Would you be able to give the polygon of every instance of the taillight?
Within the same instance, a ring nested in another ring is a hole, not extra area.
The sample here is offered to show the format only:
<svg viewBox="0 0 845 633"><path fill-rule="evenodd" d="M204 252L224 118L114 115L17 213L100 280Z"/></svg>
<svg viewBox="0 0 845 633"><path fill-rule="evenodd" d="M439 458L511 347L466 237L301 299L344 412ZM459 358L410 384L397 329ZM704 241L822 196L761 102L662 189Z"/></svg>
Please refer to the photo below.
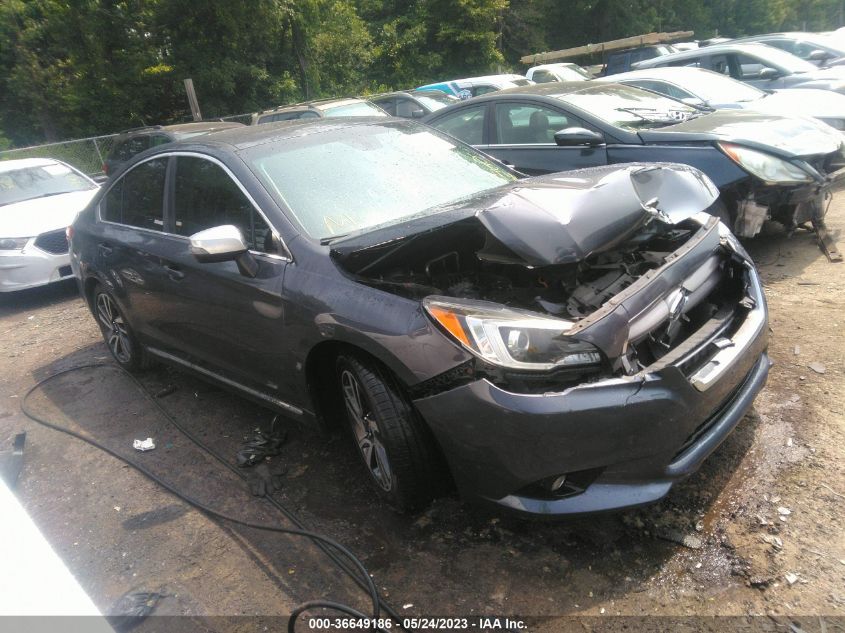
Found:
<svg viewBox="0 0 845 633"><path fill-rule="evenodd" d="M72 226L68 226L67 228L66 226L66 237L68 241L69 242L70 242L73 236L74 232L74 230Z"/></svg>
<svg viewBox="0 0 845 633"><path fill-rule="evenodd" d="M108 165L107 163L103 163L102 168L104 174L108 174Z"/></svg>

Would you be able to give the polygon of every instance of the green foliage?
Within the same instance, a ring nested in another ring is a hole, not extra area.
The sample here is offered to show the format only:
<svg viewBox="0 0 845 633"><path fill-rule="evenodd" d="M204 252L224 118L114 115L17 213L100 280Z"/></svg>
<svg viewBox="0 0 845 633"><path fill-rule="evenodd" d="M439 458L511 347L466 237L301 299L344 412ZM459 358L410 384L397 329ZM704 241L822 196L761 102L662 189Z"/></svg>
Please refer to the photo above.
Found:
<svg viewBox="0 0 845 633"><path fill-rule="evenodd" d="M715 35L735 36L784 29L833 29L844 21L842 0L241 0L0 0L0 147L108 133L132 126L180 121L190 117L182 80L192 77L205 118L243 113L307 98L347 95L414 86L432 81L518 69L520 55L656 31L694 30L699 38Z"/></svg>

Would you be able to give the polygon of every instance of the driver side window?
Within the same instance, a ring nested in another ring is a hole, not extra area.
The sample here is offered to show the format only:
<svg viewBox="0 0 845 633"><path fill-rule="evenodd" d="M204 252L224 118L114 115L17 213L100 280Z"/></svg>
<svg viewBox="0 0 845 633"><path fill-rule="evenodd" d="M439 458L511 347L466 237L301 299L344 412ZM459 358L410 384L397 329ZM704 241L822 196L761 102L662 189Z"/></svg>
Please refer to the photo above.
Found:
<svg viewBox="0 0 845 633"><path fill-rule="evenodd" d="M203 158L179 156L177 160L174 193L175 234L189 236L203 230L222 225L233 225L239 228L250 250L269 253L276 252L270 228L240 188L220 166Z"/></svg>
<svg viewBox="0 0 845 633"><path fill-rule="evenodd" d="M555 144L554 135L557 131L571 127L587 127L584 122L554 109L537 104L506 103L495 105L497 144Z"/></svg>

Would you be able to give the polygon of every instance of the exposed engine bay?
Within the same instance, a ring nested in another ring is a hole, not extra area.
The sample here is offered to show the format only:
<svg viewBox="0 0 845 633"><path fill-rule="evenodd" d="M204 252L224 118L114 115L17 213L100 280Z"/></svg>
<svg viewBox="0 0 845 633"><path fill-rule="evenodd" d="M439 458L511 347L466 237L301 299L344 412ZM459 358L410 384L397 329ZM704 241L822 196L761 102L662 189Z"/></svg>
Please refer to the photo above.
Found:
<svg viewBox="0 0 845 633"><path fill-rule="evenodd" d="M380 258L359 271L358 276L366 283L413 299L435 294L458 298L484 300L512 307L536 311L567 319L579 319L589 315L649 270L659 267L668 255L680 248L699 225L691 222L689 227L667 227L657 222L627 243L614 250L598 254L576 263L534 267L515 262L515 256L506 257L503 244L498 244L475 222L467 221L465 227L451 226L449 231L436 231L417 238L389 256Z"/></svg>

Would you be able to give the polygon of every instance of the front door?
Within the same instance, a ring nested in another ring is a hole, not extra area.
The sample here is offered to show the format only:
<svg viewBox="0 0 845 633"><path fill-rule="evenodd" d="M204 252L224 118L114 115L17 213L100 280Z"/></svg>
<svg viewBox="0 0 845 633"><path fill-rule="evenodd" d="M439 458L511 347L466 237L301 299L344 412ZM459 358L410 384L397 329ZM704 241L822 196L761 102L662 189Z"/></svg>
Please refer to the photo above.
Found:
<svg viewBox="0 0 845 633"><path fill-rule="evenodd" d="M167 339L179 341L178 353L186 355L188 360L206 366L236 381L249 384L266 392L276 392L284 374L282 344L284 316L281 296L283 277L287 261L277 253L278 242L268 222L229 171L213 159L200 156L179 155L172 173L171 200L167 222L169 231L182 237L182 248L173 251L160 262L169 279L167 303L171 308L161 325ZM239 228L258 267L257 276L242 275L236 262L200 263L190 254L188 237L200 231L221 225L233 225Z"/></svg>
<svg viewBox="0 0 845 633"><path fill-rule="evenodd" d="M520 171L530 175L537 175L560 171L598 166L607 164L607 154L606 145L561 147L555 143L554 136L557 131L574 127L595 129L584 121L558 109L536 103L515 101L495 104L490 143L483 150Z"/></svg>

